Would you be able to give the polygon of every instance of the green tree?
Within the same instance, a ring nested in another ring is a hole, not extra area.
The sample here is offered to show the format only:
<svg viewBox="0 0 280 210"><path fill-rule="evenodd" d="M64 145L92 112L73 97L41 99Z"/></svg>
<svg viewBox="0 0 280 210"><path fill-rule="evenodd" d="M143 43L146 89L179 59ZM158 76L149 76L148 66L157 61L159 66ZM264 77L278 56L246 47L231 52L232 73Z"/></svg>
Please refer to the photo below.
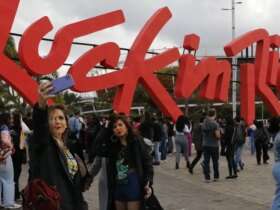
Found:
<svg viewBox="0 0 280 210"><path fill-rule="evenodd" d="M79 105L78 102L81 101L81 97L74 93L72 93L67 91L62 94L61 93L60 101L55 101L58 103L62 103L66 105L68 110L70 113L74 113L74 112L79 110L80 103Z"/></svg>

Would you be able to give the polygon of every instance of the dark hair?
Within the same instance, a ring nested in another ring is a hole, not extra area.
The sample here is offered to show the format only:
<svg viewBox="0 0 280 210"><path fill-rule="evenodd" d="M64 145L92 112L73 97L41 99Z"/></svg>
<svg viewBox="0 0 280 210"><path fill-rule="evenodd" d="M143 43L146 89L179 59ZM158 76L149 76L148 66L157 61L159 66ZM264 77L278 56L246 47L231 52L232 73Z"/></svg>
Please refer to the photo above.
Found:
<svg viewBox="0 0 280 210"><path fill-rule="evenodd" d="M269 132L273 133L271 134L276 134L280 129L280 117L274 117L270 119L269 122L269 126L268 128Z"/></svg>
<svg viewBox="0 0 280 210"><path fill-rule="evenodd" d="M152 120L152 118L150 112L146 111L145 112L143 117L142 115L142 121L145 122L151 122Z"/></svg>
<svg viewBox="0 0 280 210"><path fill-rule="evenodd" d="M259 129L264 127L263 122L261 121L255 121L256 128Z"/></svg>
<svg viewBox="0 0 280 210"><path fill-rule="evenodd" d="M235 119L236 122L240 122L241 120L240 116L236 116Z"/></svg>
<svg viewBox="0 0 280 210"><path fill-rule="evenodd" d="M185 122L185 123L189 128L191 126L191 122L187 116L184 116Z"/></svg>
<svg viewBox="0 0 280 210"><path fill-rule="evenodd" d="M62 104L55 104L48 107L48 113L49 115L52 111L57 110L57 109L62 111L65 117L65 119L66 117L68 121L68 116L66 107Z"/></svg>
<svg viewBox="0 0 280 210"><path fill-rule="evenodd" d="M234 121L232 117L227 117L226 120L226 125L229 126L233 126L234 125Z"/></svg>
<svg viewBox="0 0 280 210"><path fill-rule="evenodd" d="M205 118L206 117L201 117L199 121L201 123L203 123Z"/></svg>
<svg viewBox="0 0 280 210"><path fill-rule="evenodd" d="M177 131L179 132L183 132L186 122L185 116L184 115L180 115L177 119L176 124L175 126Z"/></svg>
<svg viewBox="0 0 280 210"><path fill-rule="evenodd" d="M212 117L216 115L216 110L212 108L210 110L209 108L208 115L210 117Z"/></svg>
<svg viewBox="0 0 280 210"><path fill-rule="evenodd" d="M126 140L128 141L126 142L128 142L133 139L136 134L136 133L133 132L133 129L126 116L122 114L120 115L121 114L116 114L113 116L111 116L111 120L112 130L114 129L114 125L118 120L122 121L125 125L127 129L128 132Z"/></svg>
<svg viewBox="0 0 280 210"><path fill-rule="evenodd" d="M7 125L9 125L10 115L9 113L5 112L6 113L1 113L0 116L0 126L5 125L9 126Z"/></svg>

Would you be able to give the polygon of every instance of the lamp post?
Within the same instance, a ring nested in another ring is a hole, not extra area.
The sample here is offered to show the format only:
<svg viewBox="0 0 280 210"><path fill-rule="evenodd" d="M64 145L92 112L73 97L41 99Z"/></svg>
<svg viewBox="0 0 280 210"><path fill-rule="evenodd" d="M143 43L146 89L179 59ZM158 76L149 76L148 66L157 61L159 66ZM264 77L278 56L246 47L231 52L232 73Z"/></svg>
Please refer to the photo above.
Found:
<svg viewBox="0 0 280 210"><path fill-rule="evenodd" d="M236 116L237 108L237 88L237 59L234 55L234 57L232 57L232 93L232 100L233 118L237 117ZM242 4L242 2L241 1L235 2L235 0L232 0L232 4L231 8L222 8L222 10L226 11L230 10L232 15L232 40L235 39L235 31L236 27L235 20L235 5L238 4Z"/></svg>

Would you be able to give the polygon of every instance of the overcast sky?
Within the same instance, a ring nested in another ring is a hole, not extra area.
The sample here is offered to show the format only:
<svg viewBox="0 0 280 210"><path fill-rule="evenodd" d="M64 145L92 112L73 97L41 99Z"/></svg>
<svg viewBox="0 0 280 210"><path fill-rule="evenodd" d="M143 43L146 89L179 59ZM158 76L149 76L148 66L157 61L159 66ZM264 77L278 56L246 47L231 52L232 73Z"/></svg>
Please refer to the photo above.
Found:
<svg viewBox="0 0 280 210"><path fill-rule="evenodd" d="M231 11L222 11L221 8L231 8L231 0L98 0L81 0L77 1L71 0L21 0L13 27L11 32L22 33L33 22L43 16L48 16L55 27L52 32L45 37L52 38L57 30L64 25L115 10L119 9L123 10L125 17L125 23L103 31L81 38L77 41L81 41L100 44L109 41L114 41L121 47L129 48L137 34L147 20L159 9L165 6L168 6L173 16L160 33L151 47L153 49L161 49L175 46L179 47L182 46L184 35L192 33L198 34L201 38L199 55L224 55L223 46L231 40ZM243 0L243 4L236 4L236 36L256 28L266 28L270 34L279 33L280 5L280 0ZM69 57L68 62L72 62L86 50L81 47L74 47ZM43 43L40 49L42 54L47 53L50 45Z"/></svg>

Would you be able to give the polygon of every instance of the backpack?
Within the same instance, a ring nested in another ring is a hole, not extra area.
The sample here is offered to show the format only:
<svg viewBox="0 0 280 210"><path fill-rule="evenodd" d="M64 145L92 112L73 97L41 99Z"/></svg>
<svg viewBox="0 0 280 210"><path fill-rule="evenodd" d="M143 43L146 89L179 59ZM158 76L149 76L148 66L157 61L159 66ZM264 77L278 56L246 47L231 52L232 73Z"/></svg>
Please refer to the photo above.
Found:
<svg viewBox="0 0 280 210"><path fill-rule="evenodd" d="M269 142L269 137L265 130L263 129L265 128L260 128L262 129L257 130L255 134L255 141L258 142Z"/></svg>
<svg viewBox="0 0 280 210"><path fill-rule="evenodd" d="M60 209L60 205L61 199L59 192L57 191L55 187L49 186L44 180L40 179L35 179L29 183L28 184L23 190L22 192L23 204L23 210L58 210Z"/></svg>

